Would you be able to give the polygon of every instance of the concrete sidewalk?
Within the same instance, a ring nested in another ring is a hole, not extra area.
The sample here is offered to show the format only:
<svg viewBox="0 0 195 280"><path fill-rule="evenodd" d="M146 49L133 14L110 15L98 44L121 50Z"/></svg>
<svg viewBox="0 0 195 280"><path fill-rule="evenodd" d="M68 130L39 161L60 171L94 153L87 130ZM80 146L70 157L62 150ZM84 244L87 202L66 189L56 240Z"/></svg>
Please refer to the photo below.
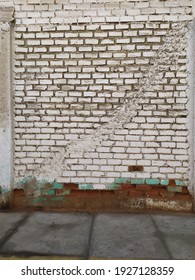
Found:
<svg viewBox="0 0 195 280"><path fill-rule="evenodd" d="M148 214L114 213L93 214L83 213L48 213L44 212L22 213L0 212L0 259L18 258L27 259L31 258L40 259L101 259L195 259L195 215L191 214Z"/></svg>

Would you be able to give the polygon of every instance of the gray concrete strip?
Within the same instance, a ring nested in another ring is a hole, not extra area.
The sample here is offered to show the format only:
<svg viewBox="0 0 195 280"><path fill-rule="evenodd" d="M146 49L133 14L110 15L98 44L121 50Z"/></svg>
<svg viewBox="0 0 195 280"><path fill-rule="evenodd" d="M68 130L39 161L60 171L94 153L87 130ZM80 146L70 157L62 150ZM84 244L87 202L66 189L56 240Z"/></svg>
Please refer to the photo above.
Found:
<svg viewBox="0 0 195 280"><path fill-rule="evenodd" d="M153 224L150 215L138 214L117 214L101 214L97 215L94 225L91 250L90 253L90 259L98 258L123 259L169 259L169 255L163 245L161 241L156 233L156 229Z"/></svg>
<svg viewBox="0 0 195 280"><path fill-rule="evenodd" d="M169 257L169 259L173 259L172 255L168 247L163 234L162 233L159 229L155 221L152 216L151 214L151 219L156 230L156 235L159 239L163 245L165 249L166 250Z"/></svg>
<svg viewBox="0 0 195 280"><path fill-rule="evenodd" d="M190 215L184 214L186 215L153 215L153 219L154 219L157 226L162 233L165 241L174 260L175 259L180 259L191 260L189 259L195 260L195 215Z"/></svg>
<svg viewBox="0 0 195 280"><path fill-rule="evenodd" d="M16 228L23 222L27 215L26 213L6 213L2 212L1 214L0 212L0 248L8 238L14 233Z"/></svg>
<svg viewBox="0 0 195 280"><path fill-rule="evenodd" d="M94 213L92 216L90 228L89 232L88 243L86 249L85 259L88 260L90 257L90 253L92 241L92 237L93 233L94 225L96 215Z"/></svg>
<svg viewBox="0 0 195 280"><path fill-rule="evenodd" d="M21 226L18 230L8 241L1 249L1 254L18 255L55 255L76 256L80 256L85 255L88 239L90 227L91 219L91 214L61 213L34 213L25 224Z"/></svg>

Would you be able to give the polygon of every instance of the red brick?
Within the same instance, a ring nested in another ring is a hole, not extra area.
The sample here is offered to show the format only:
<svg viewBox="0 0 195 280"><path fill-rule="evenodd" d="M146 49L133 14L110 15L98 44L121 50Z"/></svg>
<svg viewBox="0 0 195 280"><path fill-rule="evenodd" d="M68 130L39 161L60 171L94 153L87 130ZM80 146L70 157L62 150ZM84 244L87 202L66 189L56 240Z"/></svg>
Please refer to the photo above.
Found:
<svg viewBox="0 0 195 280"><path fill-rule="evenodd" d="M66 189L78 189L78 184L70 183L64 183L65 190Z"/></svg>
<svg viewBox="0 0 195 280"><path fill-rule="evenodd" d="M134 189L130 189L128 193L130 197L144 197L144 192L139 190Z"/></svg>
<svg viewBox="0 0 195 280"><path fill-rule="evenodd" d="M142 191L148 191L152 190L152 186L148 185L136 185L136 189Z"/></svg>
<svg viewBox="0 0 195 280"><path fill-rule="evenodd" d="M142 166L136 165L138 166L128 166L128 171L131 172L139 172L144 171L144 167Z"/></svg>
<svg viewBox="0 0 195 280"><path fill-rule="evenodd" d="M188 201L192 201L192 196L189 194L179 193L175 193L175 199L178 200Z"/></svg>
<svg viewBox="0 0 195 280"><path fill-rule="evenodd" d="M183 187L182 189L182 193L187 194L189 194L189 191L187 187Z"/></svg>
<svg viewBox="0 0 195 280"><path fill-rule="evenodd" d="M127 192L131 189L135 189L136 187L136 185L128 184L122 184L121 187L122 191Z"/></svg>
<svg viewBox="0 0 195 280"><path fill-rule="evenodd" d="M174 179L170 179L169 182L169 186L176 186L176 183Z"/></svg>
<svg viewBox="0 0 195 280"><path fill-rule="evenodd" d="M163 189L167 190L166 187L167 186L157 185L151 185L152 189L159 189L163 190Z"/></svg>

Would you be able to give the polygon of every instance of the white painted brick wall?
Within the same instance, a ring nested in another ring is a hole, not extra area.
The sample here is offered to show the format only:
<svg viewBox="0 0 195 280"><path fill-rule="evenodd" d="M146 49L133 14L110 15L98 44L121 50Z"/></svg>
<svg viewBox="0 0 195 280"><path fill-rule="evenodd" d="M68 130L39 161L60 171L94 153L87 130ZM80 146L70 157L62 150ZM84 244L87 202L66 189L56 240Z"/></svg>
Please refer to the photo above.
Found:
<svg viewBox="0 0 195 280"><path fill-rule="evenodd" d="M33 174L41 178L56 178L64 182L93 184L95 188L103 188L120 177L155 178L173 178L183 180L188 179L188 149L186 119L188 113L186 109L187 67L185 37L176 27L180 22L181 30L185 29L185 21L191 21L192 1L145 1L69 0L14 0L16 12L15 35L15 68L14 73L15 85L15 175L17 179ZM184 46L181 54L177 53L178 45L171 45L178 64L165 62L170 37L179 39L179 45ZM128 173L128 165L144 165L143 173ZM129 115L133 114L129 120L122 122L123 115L127 114L125 102L131 107ZM122 107L125 113L119 114L120 123L116 125L115 117ZM176 35L171 37L175 29Z"/></svg>

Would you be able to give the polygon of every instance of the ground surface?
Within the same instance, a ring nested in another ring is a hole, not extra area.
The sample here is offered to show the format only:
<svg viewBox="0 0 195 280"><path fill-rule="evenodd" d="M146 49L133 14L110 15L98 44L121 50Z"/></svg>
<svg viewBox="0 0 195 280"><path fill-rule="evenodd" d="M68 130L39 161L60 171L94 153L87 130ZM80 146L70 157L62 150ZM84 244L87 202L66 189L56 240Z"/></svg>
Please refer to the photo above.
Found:
<svg viewBox="0 0 195 280"><path fill-rule="evenodd" d="M195 259L195 215L191 214L148 214L114 213L93 214L83 213L48 213L44 212L22 213L0 212L0 258L53 258L76 259Z"/></svg>

